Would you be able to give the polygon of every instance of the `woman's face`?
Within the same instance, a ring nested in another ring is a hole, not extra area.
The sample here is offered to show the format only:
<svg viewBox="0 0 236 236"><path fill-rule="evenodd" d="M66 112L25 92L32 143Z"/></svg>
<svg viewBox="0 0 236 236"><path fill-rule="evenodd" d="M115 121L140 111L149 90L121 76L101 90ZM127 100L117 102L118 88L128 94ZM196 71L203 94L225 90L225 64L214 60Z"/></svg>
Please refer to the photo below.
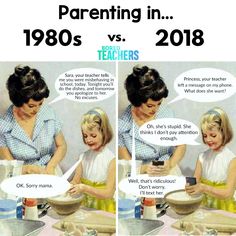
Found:
<svg viewBox="0 0 236 236"><path fill-rule="evenodd" d="M44 101L44 99L40 100L41 101L36 101L32 99L31 99L27 102L29 103L24 103L20 108L21 111L23 115L28 117L29 118L34 117L38 112Z"/></svg>
<svg viewBox="0 0 236 236"><path fill-rule="evenodd" d="M91 129L89 129L86 127L82 126L82 130L83 138L85 143L91 150L98 151L102 148L103 139L102 134L97 126Z"/></svg>
<svg viewBox="0 0 236 236"><path fill-rule="evenodd" d="M156 101L153 100L149 98L146 103L141 104L140 108L139 106L140 112L141 112L146 115L146 116L151 117L158 111L161 104L163 100L163 99Z"/></svg>
<svg viewBox="0 0 236 236"><path fill-rule="evenodd" d="M203 132L203 139L206 145L208 145L209 148L215 151L217 151L221 148L222 144L222 134L217 127L213 127L212 129L209 129L201 132Z"/></svg>

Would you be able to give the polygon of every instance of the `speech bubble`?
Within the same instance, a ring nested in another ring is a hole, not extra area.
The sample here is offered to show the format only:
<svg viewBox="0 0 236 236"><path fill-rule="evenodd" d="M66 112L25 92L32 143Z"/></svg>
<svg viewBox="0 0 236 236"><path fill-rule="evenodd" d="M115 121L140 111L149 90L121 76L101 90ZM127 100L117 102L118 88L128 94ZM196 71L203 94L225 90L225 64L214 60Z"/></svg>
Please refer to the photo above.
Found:
<svg viewBox="0 0 236 236"><path fill-rule="evenodd" d="M168 176L154 177L150 177L147 175L136 175L138 176L127 178L126 178L120 181L119 185L119 189L127 194L131 194L136 196L147 197L163 198L165 194L171 191L177 190L180 189L184 189L186 182L185 177L181 176L181 177L169 175Z"/></svg>
<svg viewBox="0 0 236 236"><path fill-rule="evenodd" d="M233 95L236 91L236 80L234 76L228 72L219 69L211 68L201 68L189 70L179 75L176 79L174 83L174 87L176 91L179 95L176 98L169 102L169 104L185 98L192 101L201 102L214 102L226 99Z"/></svg>
<svg viewBox="0 0 236 236"><path fill-rule="evenodd" d="M60 177L54 175L34 174L29 174L27 175L21 175L9 178L4 180L1 184L1 189L5 192L11 195L28 198L44 198L56 196L64 193L69 190L70 186L70 183L66 180Z"/></svg>
<svg viewBox="0 0 236 236"><path fill-rule="evenodd" d="M56 97L50 104L54 103L60 100L65 98L73 101L86 102L93 102L103 100L111 96L115 93L115 81L114 76L107 72L99 69L91 68L79 68L64 72L63 74L59 75L55 83L55 87L60 96Z"/></svg>
<svg viewBox="0 0 236 236"><path fill-rule="evenodd" d="M174 146L182 144L198 145L200 144L194 140L198 137L200 131L196 125L186 120L174 118L163 118L161 119L153 120L146 123L142 125L139 129L139 134L141 138L148 142L152 144L164 146Z"/></svg>

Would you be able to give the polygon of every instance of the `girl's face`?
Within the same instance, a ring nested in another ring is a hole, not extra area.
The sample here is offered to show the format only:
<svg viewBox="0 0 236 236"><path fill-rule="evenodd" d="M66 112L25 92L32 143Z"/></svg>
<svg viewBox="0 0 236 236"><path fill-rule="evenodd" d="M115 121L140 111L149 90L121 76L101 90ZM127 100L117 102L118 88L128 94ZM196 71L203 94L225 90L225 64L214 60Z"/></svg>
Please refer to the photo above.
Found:
<svg viewBox="0 0 236 236"><path fill-rule="evenodd" d="M147 116L150 117L154 116L157 111L158 111L161 104L163 100L164 99L158 100L160 101L155 101L149 98L146 103L141 104L140 108L139 106L140 112L141 112Z"/></svg>
<svg viewBox="0 0 236 236"><path fill-rule="evenodd" d="M28 116L26 117L31 118L35 116L38 112L42 105L44 101L44 99L40 100L41 101L36 101L32 99L31 99L27 102L29 103L24 103L20 108L20 110L24 116Z"/></svg>
<svg viewBox="0 0 236 236"><path fill-rule="evenodd" d="M205 143L209 146L209 148L215 151L217 151L221 148L222 144L222 134L217 127L213 127L212 129L209 129L201 132L203 132L203 139Z"/></svg>
<svg viewBox="0 0 236 236"><path fill-rule="evenodd" d="M94 151L100 151L102 148L103 139L102 134L97 126L91 129L85 128L87 127L82 126L82 132L84 141L86 145L88 145L89 148Z"/></svg>

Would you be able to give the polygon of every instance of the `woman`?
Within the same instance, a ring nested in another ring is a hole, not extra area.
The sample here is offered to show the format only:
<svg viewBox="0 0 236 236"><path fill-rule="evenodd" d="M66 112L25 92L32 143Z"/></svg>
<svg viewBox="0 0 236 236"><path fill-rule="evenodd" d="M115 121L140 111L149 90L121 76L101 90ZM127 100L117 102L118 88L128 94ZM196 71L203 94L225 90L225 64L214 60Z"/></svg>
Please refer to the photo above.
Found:
<svg viewBox="0 0 236 236"><path fill-rule="evenodd" d="M34 173L39 174L59 174L58 165L65 155L66 151L66 143L63 135L61 131L61 125L51 108L43 104L45 99L49 96L49 90L39 71L26 66L23 67L17 66L14 73L8 77L7 86L10 99L13 104L9 107L0 123L0 154L3 159L8 160L16 159L17 160L24 160L23 174L30 174Z"/></svg>
<svg viewBox="0 0 236 236"><path fill-rule="evenodd" d="M180 175L182 173L178 167L178 164L183 157L185 152L185 145L181 145L174 147L163 147L147 143L139 136L138 131L139 127L145 123L158 118L173 118L173 112L167 107L162 105L163 101L168 95L168 90L164 82L160 76L157 70L148 68L147 66L133 68L133 73L127 76L125 83L128 99L131 104L126 109L119 120L119 158L122 159L130 160L131 156L133 133L132 127L134 126L135 154L137 160L142 160L141 173L147 173L150 175L154 175L158 176L172 174ZM164 161L164 165L155 166L150 164L155 159Z"/></svg>

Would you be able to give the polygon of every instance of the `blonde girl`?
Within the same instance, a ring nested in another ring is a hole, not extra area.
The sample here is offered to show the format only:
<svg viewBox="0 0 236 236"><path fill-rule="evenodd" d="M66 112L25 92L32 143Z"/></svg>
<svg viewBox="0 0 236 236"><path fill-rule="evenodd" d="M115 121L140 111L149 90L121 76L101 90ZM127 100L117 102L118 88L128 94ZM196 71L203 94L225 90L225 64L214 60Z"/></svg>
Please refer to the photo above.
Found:
<svg viewBox="0 0 236 236"><path fill-rule="evenodd" d="M113 135L111 126L108 118L105 112L99 108L94 108L82 116L81 129L84 143L88 146L88 150L81 154L82 161L77 168L76 172L71 182L74 186L68 191L72 195L83 193L85 194L84 206L88 207L103 210L115 213L115 201L113 197L115 190L116 167L115 160L115 155L111 152L107 146Z"/></svg>
<svg viewBox="0 0 236 236"><path fill-rule="evenodd" d="M194 175L197 180L197 184L192 186L186 185L186 191L191 195L200 193L204 194L203 204L208 207L213 208L220 209L236 213L236 197L235 193L236 185L236 159L235 155L226 145L232 140L233 134L229 120L226 113L220 108L217 107L210 110L203 115L201 119L201 129L203 142L210 148L199 155Z"/></svg>

